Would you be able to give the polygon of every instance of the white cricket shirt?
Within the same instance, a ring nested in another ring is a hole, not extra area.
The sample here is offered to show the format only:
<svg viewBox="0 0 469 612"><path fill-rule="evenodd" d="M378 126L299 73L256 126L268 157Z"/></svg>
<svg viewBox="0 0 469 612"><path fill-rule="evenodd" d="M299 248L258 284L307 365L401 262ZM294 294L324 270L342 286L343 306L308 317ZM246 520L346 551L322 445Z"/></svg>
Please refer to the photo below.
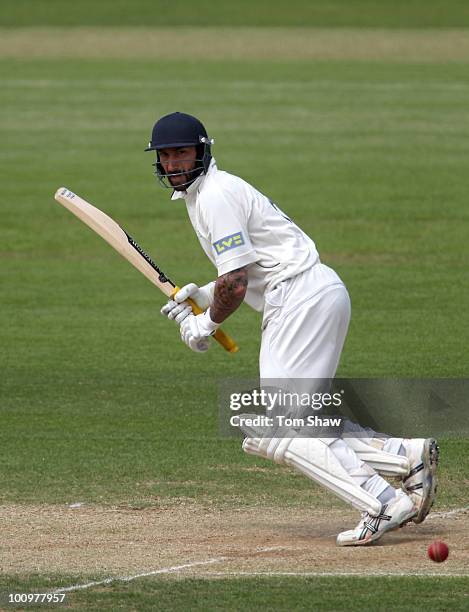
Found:
<svg viewBox="0 0 469 612"><path fill-rule="evenodd" d="M171 200L184 199L191 222L201 245L208 257L217 268L219 276L244 266L248 266L248 285L245 300L255 310L262 311L264 307L264 295L285 279L293 277L319 263L319 256L314 242L269 199L241 178L217 169L216 161L212 158L207 174L199 177L184 191L174 191Z"/></svg>

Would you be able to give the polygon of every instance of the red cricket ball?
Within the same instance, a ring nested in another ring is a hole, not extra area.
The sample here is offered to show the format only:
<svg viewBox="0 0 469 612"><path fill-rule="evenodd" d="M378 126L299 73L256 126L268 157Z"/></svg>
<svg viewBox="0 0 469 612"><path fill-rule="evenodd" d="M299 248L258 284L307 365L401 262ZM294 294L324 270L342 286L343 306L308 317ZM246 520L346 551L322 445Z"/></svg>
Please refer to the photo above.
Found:
<svg viewBox="0 0 469 612"><path fill-rule="evenodd" d="M442 562L446 560L449 553L449 549L446 543L437 540L430 544L428 548L428 555L432 561L437 562Z"/></svg>

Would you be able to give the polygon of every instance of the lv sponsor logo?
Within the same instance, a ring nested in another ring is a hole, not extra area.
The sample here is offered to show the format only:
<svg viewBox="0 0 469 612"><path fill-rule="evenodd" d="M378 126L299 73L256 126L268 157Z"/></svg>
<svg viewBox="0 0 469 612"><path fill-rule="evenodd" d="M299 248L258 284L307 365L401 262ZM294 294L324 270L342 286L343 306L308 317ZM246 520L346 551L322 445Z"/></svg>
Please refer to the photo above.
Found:
<svg viewBox="0 0 469 612"><path fill-rule="evenodd" d="M242 232L238 232L227 236L213 243L213 246L217 255L221 254L228 250L235 248L244 244L244 240Z"/></svg>

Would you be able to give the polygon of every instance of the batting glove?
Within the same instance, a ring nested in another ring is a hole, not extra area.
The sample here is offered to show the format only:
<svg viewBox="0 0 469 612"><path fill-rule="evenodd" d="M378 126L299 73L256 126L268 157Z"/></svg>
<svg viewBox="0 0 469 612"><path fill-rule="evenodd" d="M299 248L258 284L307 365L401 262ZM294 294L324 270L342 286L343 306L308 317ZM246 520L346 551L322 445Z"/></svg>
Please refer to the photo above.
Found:
<svg viewBox="0 0 469 612"><path fill-rule="evenodd" d="M209 347L209 336L213 334L219 326L219 324L212 321L208 309L203 313L196 316L192 314L185 318L180 327L181 338L191 350L198 352L205 352Z"/></svg>
<svg viewBox="0 0 469 612"><path fill-rule="evenodd" d="M214 295L215 281L214 281L202 287L198 287L195 283L191 283L184 286L175 294L174 299L168 301L166 305L161 309L160 313L179 324L192 312L191 306L185 301L191 297L202 310L206 310L212 304Z"/></svg>
<svg viewBox="0 0 469 612"><path fill-rule="evenodd" d="M190 283L182 287L174 297L176 302L181 303L189 298L190 298L204 311L208 309L212 304L214 299L215 281L213 281L199 288L196 283Z"/></svg>
<svg viewBox="0 0 469 612"><path fill-rule="evenodd" d="M192 313L192 309L190 305L186 302L179 303L174 300L169 300L160 310L161 314L165 316L169 319L174 321L180 325L188 315Z"/></svg>

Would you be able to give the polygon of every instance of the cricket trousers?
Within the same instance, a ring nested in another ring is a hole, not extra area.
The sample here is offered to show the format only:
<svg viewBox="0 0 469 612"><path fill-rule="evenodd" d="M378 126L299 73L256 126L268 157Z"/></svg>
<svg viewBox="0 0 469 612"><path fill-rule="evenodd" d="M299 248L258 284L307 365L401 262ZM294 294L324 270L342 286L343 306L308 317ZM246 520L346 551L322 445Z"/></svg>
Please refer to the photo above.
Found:
<svg viewBox="0 0 469 612"><path fill-rule="evenodd" d="M334 270L321 263L312 268L281 283L265 296L263 328L259 362L261 386L310 394L328 391L336 372L347 333L351 314L350 298L344 284ZM343 430L368 440L376 436L386 438L390 436L345 419ZM303 418L312 412L309 407L296 406L292 416ZM285 410L280 408L271 414L285 414Z"/></svg>
<svg viewBox="0 0 469 612"><path fill-rule="evenodd" d="M349 325L351 309L349 296L344 284L334 270L323 264L317 264L311 268L296 276L282 282L265 295L265 304L259 364L261 381L265 379L308 379L314 387L314 380L329 379L334 378Z"/></svg>

